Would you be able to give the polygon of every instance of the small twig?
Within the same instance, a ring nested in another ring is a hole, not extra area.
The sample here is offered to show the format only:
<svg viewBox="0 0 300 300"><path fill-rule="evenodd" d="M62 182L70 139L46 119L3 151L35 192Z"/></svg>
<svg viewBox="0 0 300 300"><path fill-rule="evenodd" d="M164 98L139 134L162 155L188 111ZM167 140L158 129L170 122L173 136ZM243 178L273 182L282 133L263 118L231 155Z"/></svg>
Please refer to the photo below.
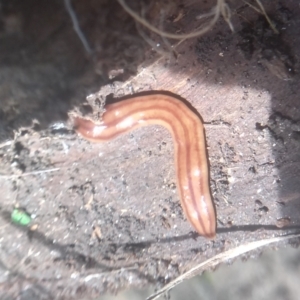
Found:
<svg viewBox="0 0 300 300"><path fill-rule="evenodd" d="M229 7L225 2L224 5L222 7L222 12L221 12L224 19L227 23L232 32L234 32L234 28L232 24L230 18L231 20L231 11Z"/></svg>
<svg viewBox="0 0 300 300"><path fill-rule="evenodd" d="M169 54L169 53L164 50L159 48L159 45L149 37L143 31L139 23L137 21L136 23L136 28L139 34L149 46L159 54L162 56L165 56Z"/></svg>
<svg viewBox="0 0 300 300"><path fill-rule="evenodd" d="M214 10L211 10L210 12L203 14L200 15L196 17L197 20L201 20L203 19L212 17L215 13Z"/></svg>
<svg viewBox="0 0 300 300"><path fill-rule="evenodd" d="M85 50L90 56L93 52L88 42L79 25L79 23L75 12L71 4L71 0L64 0L65 5L66 9L70 16L73 24L73 27L79 38L84 46Z"/></svg>
<svg viewBox="0 0 300 300"><path fill-rule="evenodd" d="M162 36L161 38L164 43L169 50L170 53L173 53L173 55L176 59L177 55L172 47L171 43L168 41L166 37ZM164 29L163 28L163 22L165 14L163 9L161 12L160 19L159 24L160 22L160 30Z"/></svg>
<svg viewBox="0 0 300 300"><path fill-rule="evenodd" d="M215 13L214 17L208 25L202 29L198 31L186 34L174 34L159 30L159 29L152 25L150 23L140 16L135 12L126 4L124 0L118 0L119 4L123 7L125 11L129 14L137 21L143 25L150 30L156 33L161 36L173 39L180 39L178 40L192 38L202 35L211 29L215 23L216 23L219 18L224 6L224 0L217 0L217 4L215 9Z"/></svg>
<svg viewBox="0 0 300 300"><path fill-rule="evenodd" d="M201 263L196 266L172 281L161 289L156 292L148 297L147 300L155 300L161 296L162 294L167 292L173 288L184 280L196 276L200 272L210 267L213 267L224 261L229 260L251 251L273 243L279 242L288 239L300 237L300 233L296 233L298 234L293 234L267 239L257 241L248 243L249 244L242 245L219 254Z"/></svg>
<svg viewBox="0 0 300 300"><path fill-rule="evenodd" d="M260 10L256 7L248 2L244 0L242 1L254 10L260 14L262 14L262 11Z"/></svg>
<svg viewBox="0 0 300 300"><path fill-rule="evenodd" d="M266 19L273 31L277 34L279 34L278 30L277 30L272 22L266 13L266 12L261 2L259 1L261 0L256 0L256 3L259 5L260 9L256 8L255 6L244 0L242 1L254 10L259 13L264 15Z"/></svg>
<svg viewBox="0 0 300 300"><path fill-rule="evenodd" d="M148 45L159 54L163 56L166 56L168 54L164 49L160 49L158 44L149 37L146 34L142 29L140 23L136 21L136 28L139 34L145 41ZM145 9L143 8L141 14L143 18L145 14Z"/></svg>
<svg viewBox="0 0 300 300"><path fill-rule="evenodd" d="M3 142L5 143L0 144L0 148L2 148L10 145L15 141L6 141L8 142Z"/></svg>
<svg viewBox="0 0 300 300"><path fill-rule="evenodd" d="M94 199L94 195L92 194L91 194L88 200L88 201L84 206L86 210L91 210L91 205Z"/></svg>
<svg viewBox="0 0 300 300"><path fill-rule="evenodd" d="M256 1L265 17L273 30L274 30L275 33L279 34L278 30L275 27L266 13L264 7L260 1L261 0L256 0Z"/></svg>
<svg viewBox="0 0 300 300"><path fill-rule="evenodd" d="M87 282L94 279L99 279L108 274L110 275L112 274L119 273L124 271L137 270L137 268L135 267L123 267L119 269L107 272L103 272L99 273L90 274L87 276L83 278L82 278L84 282Z"/></svg>
<svg viewBox="0 0 300 300"><path fill-rule="evenodd" d="M18 175L1 175L0 173L0 178L8 178L8 179L12 178L25 177L23 176L35 175L39 174L52 172L60 170L60 168L54 168L52 169L48 169L44 170L36 171L29 172Z"/></svg>

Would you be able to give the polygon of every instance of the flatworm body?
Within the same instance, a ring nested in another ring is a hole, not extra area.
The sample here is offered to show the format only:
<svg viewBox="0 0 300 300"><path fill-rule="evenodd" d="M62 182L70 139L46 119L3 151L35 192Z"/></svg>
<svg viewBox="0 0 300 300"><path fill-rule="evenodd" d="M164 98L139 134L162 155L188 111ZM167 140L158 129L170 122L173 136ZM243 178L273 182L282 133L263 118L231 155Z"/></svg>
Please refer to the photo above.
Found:
<svg viewBox="0 0 300 300"><path fill-rule="evenodd" d="M146 126L150 124L157 124L166 127L172 135L175 149L175 166L177 178L177 185L182 207L186 216L189 221L199 234L211 239L215 237L216 231L216 218L209 185L209 181L208 162L206 152L204 129L202 122L198 115L194 112L182 101L172 96L161 93L147 95L135 96L113 104L106 105L104 113L102 117L101 123L97 124L89 120L77 117L73 119L76 131L86 139L93 142L105 142L141 126Z"/></svg>

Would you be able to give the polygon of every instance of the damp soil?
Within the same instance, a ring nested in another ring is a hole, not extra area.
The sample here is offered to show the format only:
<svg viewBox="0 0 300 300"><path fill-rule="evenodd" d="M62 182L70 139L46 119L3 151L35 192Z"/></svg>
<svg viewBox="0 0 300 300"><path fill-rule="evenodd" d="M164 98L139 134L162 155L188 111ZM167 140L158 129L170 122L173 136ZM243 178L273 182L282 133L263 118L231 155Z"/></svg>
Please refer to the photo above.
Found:
<svg viewBox="0 0 300 300"><path fill-rule="evenodd" d="M224 251L249 242L295 232L300 230L300 109L299 88L300 8L298 2L293 0L263 3L273 24L273 29L263 16L239 1L231 1L233 33L223 18L204 36L180 42L159 37L136 24L116 1L73 1L72 5L81 29L89 45L86 49L75 31L64 1L29 0L25 1L1 1L0 14L0 267L0 299L93 299L107 292L115 293L122 289L149 285L162 286L199 263ZM99 100L118 98L129 94L154 90L172 92L186 99L201 115L205 123L210 169L210 180L217 216L217 235L215 240L206 240L195 232L183 215L176 189L172 139L167 130L158 126L143 127L104 144L94 144L80 138L74 130L69 114L96 115L98 103L85 101L89 94L99 92ZM174 33L190 32L202 26L197 16L210 11L212 5L203 1L169 1L162 6L159 1L128 1L129 5L158 27ZM31 223L27 226L11 221L11 214L15 208L31 216ZM278 244L298 246L298 240ZM257 250L248 256L257 256L261 250Z"/></svg>

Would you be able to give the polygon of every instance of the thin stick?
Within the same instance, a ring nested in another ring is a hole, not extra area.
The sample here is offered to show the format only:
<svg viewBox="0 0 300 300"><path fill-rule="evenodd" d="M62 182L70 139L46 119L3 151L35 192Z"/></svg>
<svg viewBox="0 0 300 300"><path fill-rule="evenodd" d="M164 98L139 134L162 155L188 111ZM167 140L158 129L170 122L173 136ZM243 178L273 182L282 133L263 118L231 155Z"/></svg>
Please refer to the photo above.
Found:
<svg viewBox="0 0 300 300"><path fill-rule="evenodd" d="M266 13L264 8L260 1L261 0L256 0L257 4L259 5L260 9L257 8L248 2L244 0L242 1L254 10L259 13L264 15L266 19L270 26L276 34L279 34L278 30L277 30L272 22Z"/></svg>
<svg viewBox="0 0 300 300"><path fill-rule="evenodd" d="M229 7L225 2L224 5L222 7L222 15L224 19L227 23L232 32L234 32L234 28L232 24L230 18L231 20L231 11Z"/></svg>
<svg viewBox="0 0 300 300"><path fill-rule="evenodd" d="M256 0L256 1L264 15L271 27L274 31L274 32L278 34L279 33L275 27L266 13L264 7L260 1L261 0Z"/></svg>
<svg viewBox="0 0 300 300"><path fill-rule="evenodd" d="M79 25L79 23L77 19L76 14L71 4L71 0L64 0L65 5L66 9L70 16L73 24L73 27L78 36L82 43L86 51L90 56L93 52L88 42Z"/></svg>
<svg viewBox="0 0 300 300"><path fill-rule="evenodd" d="M251 251L273 243L279 242L288 239L300 237L300 233L292 234L284 236L281 236L273 238L261 240L242 245L219 254L201 263L196 266L172 281L161 289L156 292L148 297L147 300L155 300L160 297L163 293L167 292L173 288L184 280L196 276L200 272L209 267L212 267L217 265L221 262L234 258Z"/></svg>
<svg viewBox="0 0 300 300"><path fill-rule="evenodd" d="M220 16L220 14L223 8L224 2L224 0L217 0L217 4L215 10L215 15L213 19L211 21L208 26L198 31L186 34L175 34L162 31L158 29L147 21L141 17L135 12L126 4L124 0L118 0L119 4L123 7L125 11L129 14L137 21L143 25L150 30L156 33L161 36L173 39L180 39L178 40L192 38L202 35L211 29L215 23L216 23Z"/></svg>
<svg viewBox="0 0 300 300"><path fill-rule="evenodd" d="M0 178L8 178L6 179L15 178L22 177L32 175L36 175L44 173L54 172L60 170L60 168L55 168L51 169L48 169L36 171L29 172L18 175L1 175L0 173Z"/></svg>
<svg viewBox="0 0 300 300"><path fill-rule="evenodd" d="M0 148L2 148L10 145L14 142L12 141L8 141L6 142L5 142L1 144L0 143Z"/></svg>

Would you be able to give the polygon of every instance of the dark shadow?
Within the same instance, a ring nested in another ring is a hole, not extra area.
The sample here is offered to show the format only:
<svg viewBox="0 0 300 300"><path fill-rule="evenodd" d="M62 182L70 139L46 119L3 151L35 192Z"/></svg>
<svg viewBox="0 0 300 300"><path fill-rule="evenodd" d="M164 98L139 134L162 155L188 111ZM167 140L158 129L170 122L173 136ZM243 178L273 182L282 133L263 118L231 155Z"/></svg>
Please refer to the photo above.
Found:
<svg viewBox="0 0 300 300"><path fill-rule="evenodd" d="M37 230L32 231L28 227L19 225L11 222L10 212L5 210L4 211L1 207L0 212L1 217L7 222L11 224L19 231L23 232L27 234L29 240L37 240L37 241L51 250L54 250L60 253L59 260L65 260L76 261L77 265L79 269L84 267L86 269L96 269L102 272L107 272L121 269L120 266L112 267L103 263L101 263L95 259L89 256L87 256L75 250L70 249L73 245L62 245L59 243L54 242L52 238L47 238L44 233ZM132 263L127 265L122 265L123 268L132 267L133 265Z"/></svg>
<svg viewBox="0 0 300 300"><path fill-rule="evenodd" d="M127 252L132 252L141 251L149 247L154 244L166 244L176 242L180 242L191 239L206 239L201 236L196 232L191 232L191 233L174 237L163 238L159 238L151 240L141 242L131 243L109 243L115 247L120 248ZM231 233L240 231L241 232L252 232L260 230L261 231L270 231L287 234L297 234L300 229L300 225L288 226L284 228L279 228L273 225L242 225L238 226L233 226L230 228L217 228L217 236L227 233Z"/></svg>

